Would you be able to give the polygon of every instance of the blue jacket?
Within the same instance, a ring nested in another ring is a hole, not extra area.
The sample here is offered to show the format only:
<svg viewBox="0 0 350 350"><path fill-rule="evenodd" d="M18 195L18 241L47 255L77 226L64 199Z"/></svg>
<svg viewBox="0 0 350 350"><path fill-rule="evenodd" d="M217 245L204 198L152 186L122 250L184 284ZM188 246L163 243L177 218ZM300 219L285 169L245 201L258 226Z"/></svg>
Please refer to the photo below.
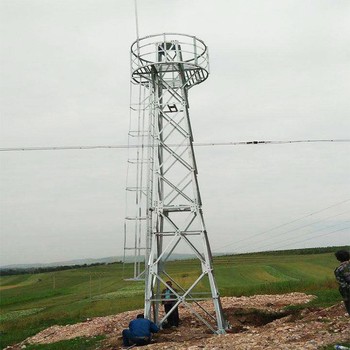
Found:
<svg viewBox="0 0 350 350"><path fill-rule="evenodd" d="M143 318L138 318L130 322L129 327L130 330L134 338L135 337L151 337L151 333L157 333L159 330L158 326L154 323L147 319Z"/></svg>

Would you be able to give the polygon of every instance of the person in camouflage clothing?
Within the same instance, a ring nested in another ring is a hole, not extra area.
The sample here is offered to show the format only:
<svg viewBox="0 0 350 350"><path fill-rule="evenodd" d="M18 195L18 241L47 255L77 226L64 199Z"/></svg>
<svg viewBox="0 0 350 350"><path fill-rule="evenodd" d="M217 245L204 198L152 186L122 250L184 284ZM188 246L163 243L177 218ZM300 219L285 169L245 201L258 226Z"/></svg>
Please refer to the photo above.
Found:
<svg viewBox="0 0 350 350"><path fill-rule="evenodd" d="M344 250L340 250L335 253L336 259L342 263L334 270L335 277L339 285L339 291L344 301L344 304L349 315L350 315L350 263L349 258L350 260L350 255L348 251Z"/></svg>

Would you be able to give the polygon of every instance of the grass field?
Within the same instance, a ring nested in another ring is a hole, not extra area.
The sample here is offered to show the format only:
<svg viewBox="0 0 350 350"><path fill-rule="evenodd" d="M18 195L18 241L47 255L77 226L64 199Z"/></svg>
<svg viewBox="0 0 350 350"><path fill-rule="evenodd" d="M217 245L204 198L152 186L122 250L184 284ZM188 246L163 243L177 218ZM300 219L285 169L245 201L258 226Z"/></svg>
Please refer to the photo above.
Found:
<svg viewBox="0 0 350 350"><path fill-rule="evenodd" d="M108 315L143 307L143 282L124 281L123 276L123 267L125 275L130 275L131 265L124 265L120 264L104 265L49 273L6 276L0 277L1 307L0 319L1 343L1 348L22 340L53 324L63 324L74 323L84 320L89 317ZM214 258L214 266L216 279L222 296L235 296L261 294L274 294L298 291L316 294L319 298L312 303L318 306L329 306L341 300L334 279L333 270L338 265L333 253L299 255L291 254L268 254L259 253L253 254L229 256L222 256ZM197 266L190 260L169 262L167 266L183 282L190 281ZM87 342L83 342L87 347L80 345L79 349L88 349L91 344Z"/></svg>

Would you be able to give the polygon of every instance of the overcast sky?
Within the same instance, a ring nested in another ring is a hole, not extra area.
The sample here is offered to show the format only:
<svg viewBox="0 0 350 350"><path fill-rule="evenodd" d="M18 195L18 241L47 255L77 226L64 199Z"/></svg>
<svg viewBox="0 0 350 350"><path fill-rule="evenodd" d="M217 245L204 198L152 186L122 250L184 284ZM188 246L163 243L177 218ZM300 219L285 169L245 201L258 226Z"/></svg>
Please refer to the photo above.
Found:
<svg viewBox="0 0 350 350"><path fill-rule="evenodd" d="M139 36L168 32L186 33L200 37L209 47L211 71L208 80L190 90L190 115L196 142L219 142L269 140L350 139L350 2L346 0L214 0L139 0ZM116 145L127 143L129 109L130 45L136 38L134 4L131 0L0 0L1 70L1 147L27 147ZM350 233L350 142L268 145L196 147L200 186L209 238L213 252L238 252L349 244ZM0 152L1 170L1 264L50 262L82 258L96 258L122 254L127 149L77 150Z"/></svg>

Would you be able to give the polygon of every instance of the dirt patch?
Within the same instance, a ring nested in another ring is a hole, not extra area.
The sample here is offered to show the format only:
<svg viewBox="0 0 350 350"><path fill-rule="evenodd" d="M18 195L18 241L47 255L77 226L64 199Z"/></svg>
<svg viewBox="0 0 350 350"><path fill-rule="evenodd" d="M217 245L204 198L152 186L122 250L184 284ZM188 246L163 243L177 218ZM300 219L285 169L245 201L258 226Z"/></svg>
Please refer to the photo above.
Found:
<svg viewBox="0 0 350 350"><path fill-rule="evenodd" d="M8 285L6 286L0 286L0 291L3 290L11 289L20 287L22 285Z"/></svg>
<svg viewBox="0 0 350 350"><path fill-rule="evenodd" d="M251 297L229 298L229 297L222 298L223 311L233 327L225 335L214 335L185 308L180 308L180 314L181 322L179 328L163 330L154 336L154 343L141 347L141 349L163 350L167 349L182 350L216 349L255 350L273 350L284 348L291 350L310 349L319 349L324 345L350 341L349 329L350 325L350 318L346 316L344 306L340 303L329 308L321 309L303 309L299 311L286 311L285 306L304 304L316 297L300 293L291 293L282 295L258 295ZM113 350L121 348L121 331L128 326L129 321L143 310L135 310L111 316L89 319L85 322L72 325L51 327L17 345L7 349L18 349L25 343L50 343L81 336L88 337L104 334L108 337L100 346L99 350Z"/></svg>
<svg viewBox="0 0 350 350"><path fill-rule="evenodd" d="M231 333L243 332L252 327L260 327L265 325L275 320L290 315L297 313L293 311L275 312L244 308L225 308L225 318L229 323L231 327Z"/></svg>

